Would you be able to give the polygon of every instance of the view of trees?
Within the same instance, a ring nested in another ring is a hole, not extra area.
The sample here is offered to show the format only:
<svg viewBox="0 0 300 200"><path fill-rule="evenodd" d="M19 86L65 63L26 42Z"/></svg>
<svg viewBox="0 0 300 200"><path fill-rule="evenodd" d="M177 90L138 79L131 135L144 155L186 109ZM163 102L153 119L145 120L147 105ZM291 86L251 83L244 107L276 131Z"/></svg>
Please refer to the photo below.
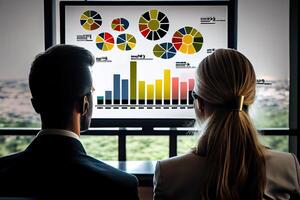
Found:
<svg viewBox="0 0 300 200"><path fill-rule="evenodd" d="M127 160L158 160L168 158L169 149L169 138L166 136L128 136L127 141ZM118 160L118 140L117 136L81 136L81 140L88 154L102 160L114 161ZM6 155L23 150L27 147L30 141L34 139L34 136L0 136L0 156ZM288 136L260 136L260 140L264 145L277 150L284 151L288 152ZM178 136L178 155L183 154L191 150L191 148L195 146L197 139L195 136Z"/></svg>

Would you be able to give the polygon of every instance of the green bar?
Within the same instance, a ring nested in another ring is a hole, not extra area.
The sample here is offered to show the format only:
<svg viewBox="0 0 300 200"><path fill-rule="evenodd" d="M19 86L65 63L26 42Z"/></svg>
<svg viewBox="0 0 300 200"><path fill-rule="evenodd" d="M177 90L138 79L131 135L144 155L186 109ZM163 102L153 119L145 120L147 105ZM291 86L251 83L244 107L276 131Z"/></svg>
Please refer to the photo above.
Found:
<svg viewBox="0 0 300 200"><path fill-rule="evenodd" d="M132 102L136 102L137 96L137 62L135 61L131 61L130 64L130 99Z"/></svg>

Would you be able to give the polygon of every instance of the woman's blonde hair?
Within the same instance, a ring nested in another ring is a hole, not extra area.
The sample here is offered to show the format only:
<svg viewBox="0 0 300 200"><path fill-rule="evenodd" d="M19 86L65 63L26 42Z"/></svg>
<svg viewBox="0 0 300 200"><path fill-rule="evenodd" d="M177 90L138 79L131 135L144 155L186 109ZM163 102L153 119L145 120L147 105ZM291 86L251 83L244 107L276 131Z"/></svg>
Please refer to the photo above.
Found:
<svg viewBox="0 0 300 200"><path fill-rule="evenodd" d="M259 142L257 136L257 132L248 115L248 106L252 104L255 100L256 82L256 76L252 65L248 59L238 51L231 49L218 49L202 61L197 69L195 90L198 96L203 100L205 107L210 113L206 123L206 127L201 137L195 150L197 154L207 157L211 167L206 179L204 199L211 199L230 200L243 199L262 199L266 181L265 159L263 153L263 147ZM241 111L234 102L242 96L244 97Z"/></svg>

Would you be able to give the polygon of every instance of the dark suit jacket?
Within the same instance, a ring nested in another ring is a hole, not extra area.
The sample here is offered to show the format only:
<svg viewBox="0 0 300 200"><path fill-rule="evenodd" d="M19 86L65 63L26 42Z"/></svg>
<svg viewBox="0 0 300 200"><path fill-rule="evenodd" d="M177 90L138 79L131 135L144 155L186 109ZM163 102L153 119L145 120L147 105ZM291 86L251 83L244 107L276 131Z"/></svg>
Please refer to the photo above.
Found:
<svg viewBox="0 0 300 200"><path fill-rule="evenodd" d="M115 199L134 200L138 199L137 180L135 176L125 173L87 155L81 143L76 139L69 137L57 135L41 135L34 139L25 151L8 156L0 158L0 196L33 196L39 199L104 199L102 200Z"/></svg>

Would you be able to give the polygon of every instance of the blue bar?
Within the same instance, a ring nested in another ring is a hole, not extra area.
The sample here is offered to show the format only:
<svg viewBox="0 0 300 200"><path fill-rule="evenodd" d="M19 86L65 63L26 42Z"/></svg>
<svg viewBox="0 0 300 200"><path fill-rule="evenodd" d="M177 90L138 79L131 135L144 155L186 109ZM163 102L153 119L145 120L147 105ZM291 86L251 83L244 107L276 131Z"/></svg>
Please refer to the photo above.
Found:
<svg viewBox="0 0 300 200"><path fill-rule="evenodd" d="M120 74L114 74L113 79L113 86L114 90L113 88L114 100L114 104L119 104L120 102Z"/></svg>
<svg viewBox="0 0 300 200"><path fill-rule="evenodd" d="M128 104L128 95L129 97L128 92L128 79L122 79L122 104Z"/></svg>
<svg viewBox="0 0 300 200"><path fill-rule="evenodd" d="M111 104L112 102L112 91L105 91L105 104Z"/></svg>
<svg viewBox="0 0 300 200"><path fill-rule="evenodd" d="M103 96L102 96L97 96L97 104L101 104L102 106L104 98Z"/></svg>

